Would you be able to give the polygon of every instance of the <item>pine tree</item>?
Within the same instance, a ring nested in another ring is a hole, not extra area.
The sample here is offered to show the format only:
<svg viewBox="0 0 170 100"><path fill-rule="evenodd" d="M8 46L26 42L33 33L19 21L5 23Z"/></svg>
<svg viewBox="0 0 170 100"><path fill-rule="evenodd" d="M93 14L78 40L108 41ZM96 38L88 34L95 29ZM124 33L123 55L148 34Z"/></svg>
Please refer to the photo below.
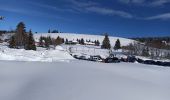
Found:
<svg viewBox="0 0 170 100"><path fill-rule="evenodd" d="M43 43L44 45L43 41L43 37L41 36L39 39L39 46L42 47L43 47Z"/></svg>
<svg viewBox="0 0 170 100"><path fill-rule="evenodd" d="M50 46L48 45L50 45L49 42L48 38L44 37L45 45L45 46L48 50Z"/></svg>
<svg viewBox="0 0 170 100"><path fill-rule="evenodd" d="M79 38L78 43L81 44L81 40Z"/></svg>
<svg viewBox="0 0 170 100"><path fill-rule="evenodd" d="M66 42L65 41L63 37L62 40L62 44Z"/></svg>
<svg viewBox="0 0 170 100"><path fill-rule="evenodd" d="M115 50L121 49L121 47L120 40L118 38L117 40L114 47Z"/></svg>
<svg viewBox="0 0 170 100"><path fill-rule="evenodd" d="M95 42L94 40L95 46L99 46L100 44L99 40L95 40Z"/></svg>
<svg viewBox="0 0 170 100"><path fill-rule="evenodd" d="M61 38L58 36L56 40L56 45L61 45L62 43L62 38Z"/></svg>
<svg viewBox="0 0 170 100"><path fill-rule="evenodd" d="M66 44L70 43L68 41L68 39L66 39L65 44Z"/></svg>
<svg viewBox="0 0 170 100"><path fill-rule="evenodd" d="M106 32L105 36L104 40L103 40L101 48L104 49L110 49L111 47L109 38L107 33Z"/></svg>
<svg viewBox="0 0 170 100"><path fill-rule="evenodd" d="M84 39L82 38L81 38L80 43L82 45L86 44L84 43Z"/></svg>
<svg viewBox="0 0 170 100"><path fill-rule="evenodd" d="M50 45L54 44L52 42L51 36L48 36L47 39L49 43L49 45Z"/></svg>
<svg viewBox="0 0 170 100"><path fill-rule="evenodd" d="M51 30L49 28L48 33L51 33Z"/></svg>
<svg viewBox="0 0 170 100"><path fill-rule="evenodd" d="M9 43L9 47L12 48L16 48L16 46L15 37L13 35L10 39Z"/></svg>
<svg viewBox="0 0 170 100"><path fill-rule="evenodd" d="M26 25L22 22L20 22L17 26L15 37L15 40L17 48L24 48L25 47L28 36L26 33L25 26Z"/></svg>
<svg viewBox="0 0 170 100"><path fill-rule="evenodd" d="M35 42L33 36L31 29L29 32L29 35L26 48L24 49L29 50L36 50Z"/></svg>

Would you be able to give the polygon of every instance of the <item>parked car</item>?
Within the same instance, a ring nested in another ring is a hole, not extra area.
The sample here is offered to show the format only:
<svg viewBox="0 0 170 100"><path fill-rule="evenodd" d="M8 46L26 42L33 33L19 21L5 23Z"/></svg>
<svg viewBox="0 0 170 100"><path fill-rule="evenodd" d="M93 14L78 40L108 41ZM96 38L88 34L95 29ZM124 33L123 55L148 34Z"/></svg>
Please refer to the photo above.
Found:
<svg viewBox="0 0 170 100"><path fill-rule="evenodd" d="M105 63L119 63L121 61L116 57L114 57L112 58L109 57L105 59Z"/></svg>
<svg viewBox="0 0 170 100"><path fill-rule="evenodd" d="M74 55L72 56L76 59L79 59L78 55Z"/></svg>
<svg viewBox="0 0 170 100"><path fill-rule="evenodd" d="M125 58L121 57L120 61L125 62L127 62L127 58Z"/></svg>
<svg viewBox="0 0 170 100"><path fill-rule="evenodd" d="M156 65L156 62L152 60L146 60L145 59L144 64Z"/></svg>
<svg viewBox="0 0 170 100"><path fill-rule="evenodd" d="M165 65L163 66L170 67L170 62L164 62L163 64Z"/></svg>
<svg viewBox="0 0 170 100"><path fill-rule="evenodd" d="M81 59L79 60L87 60L86 56L81 56L77 58Z"/></svg>
<svg viewBox="0 0 170 100"><path fill-rule="evenodd" d="M143 60L139 58L137 60L138 63L144 63L144 60Z"/></svg>
<svg viewBox="0 0 170 100"><path fill-rule="evenodd" d="M155 65L164 66L165 66L165 62L157 61L156 60Z"/></svg>
<svg viewBox="0 0 170 100"><path fill-rule="evenodd" d="M100 55L95 55L97 56L90 56L89 60L91 61L95 61L102 62L103 61Z"/></svg>
<svg viewBox="0 0 170 100"><path fill-rule="evenodd" d="M127 62L132 62L133 63L137 60L135 56L128 56L127 58Z"/></svg>

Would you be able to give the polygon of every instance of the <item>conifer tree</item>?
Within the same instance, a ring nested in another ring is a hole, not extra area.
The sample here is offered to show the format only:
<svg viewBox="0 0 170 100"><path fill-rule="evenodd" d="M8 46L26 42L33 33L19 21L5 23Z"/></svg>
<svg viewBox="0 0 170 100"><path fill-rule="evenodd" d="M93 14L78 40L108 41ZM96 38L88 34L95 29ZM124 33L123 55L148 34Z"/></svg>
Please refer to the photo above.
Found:
<svg viewBox="0 0 170 100"><path fill-rule="evenodd" d="M35 42L33 36L31 29L29 32L29 35L26 48L24 49L29 50L36 50Z"/></svg>
<svg viewBox="0 0 170 100"><path fill-rule="evenodd" d="M66 42L65 41L63 37L62 40L62 44Z"/></svg>
<svg viewBox="0 0 170 100"><path fill-rule="evenodd" d="M114 47L115 50L121 49L121 47L120 40L118 38L117 40Z"/></svg>
<svg viewBox="0 0 170 100"><path fill-rule="evenodd" d="M16 46L15 37L13 35L10 39L9 43L9 47L12 48L16 48Z"/></svg>
<svg viewBox="0 0 170 100"><path fill-rule="evenodd" d="M25 24L22 22L20 22L17 26L14 36L12 36L10 42L9 43L9 47L18 48L18 49L21 48L26 48L27 45L28 35L26 32L25 28ZM11 46L14 45L15 44L15 46Z"/></svg>
<svg viewBox="0 0 170 100"><path fill-rule="evenodd" d="M17 26L15 37L15 40L17 48L24 48L26 46L26 42L28 37L27 33L26 35L25 24L22 22L20 22Z"/></svg>
<svg viewBox="0 0 170 100"><path fill-rule="evenodd" d="M49 46L50 45L54 44L52 42L51 36L49 36L48 35L47 40L49 42Z"/></svg>
<svg viewBox="0 0 170 100"><path fill-rule="evenodd" d="M49 28L48 33L51 33L51 30Z"/></svg>
<svg viewBox="0 0 170 100"><path fill-rule="evenodd" d="M68 41L68 39L66 39L65 44L66 44L70 43Z"/></svg>
<svg viewBox="0 0 170 100"><path fill-rule="evenodd" d="M50 45L49 42L48 38L44 37L45 45L45 46L48 50L50 46L48 45Z"/></svg>
<svg viewBox="0 0 170 100"><path fill-rule="evenodd" d="M81 38L80 43L82 45L86 44L84 43L84 39L82 38Z"/></svg>
<svg viewBox="0 0 170 100"><path fill-rule="evenodd" d="M99 40L96 41L95 39L95 45L97 46L101 45L100 44Z"/></svg>
<svg viewBox="0 0 170 100"><path fill-rule="evenodd" d="M62 38L61 38L58 36L56 40L56 45L58 45L62 44Z"/></svg>
<svg viewBox="0 0 170 100"><path fill-rule="evenodd" d="M105 36L104 40L103 40L101 48L104 49L110 49L111 47L109 38L107 33L106 32Z"/></svg>
<svg viewBox="0 0 170 100"><path fill-rule="evenodd" d="M43 47L44 42L43 44L43 38L44 37L40 36L39 41L39 46L42 47Z"/></svg>

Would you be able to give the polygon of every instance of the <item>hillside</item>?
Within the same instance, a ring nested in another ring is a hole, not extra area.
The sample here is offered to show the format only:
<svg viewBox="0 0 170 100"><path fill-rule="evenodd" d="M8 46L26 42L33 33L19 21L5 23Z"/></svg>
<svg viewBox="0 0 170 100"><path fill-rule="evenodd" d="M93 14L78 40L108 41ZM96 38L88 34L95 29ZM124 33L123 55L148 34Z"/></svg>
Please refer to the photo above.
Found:
<svg viewBox="0 0 170 100"><path fill-rule="evenodd" d="M65 39L67 38L69 40L75 40L79 39L84 38L84 40L91 40L92 41L99 40L99 41L101 44L104 38L104 36L98 35L91 35L83 34L69 33L37 33L39 34L34 34L35 39L38 43L39 39L39 37L42 36L50 36L54 38L57 38L59 36ZM114 46L115 45L115 41L118 39L120 39L121 45L124 46L129 44L130 43L134 42L134 40L124 38L118 37L109 36L111 45Z"/></svg>

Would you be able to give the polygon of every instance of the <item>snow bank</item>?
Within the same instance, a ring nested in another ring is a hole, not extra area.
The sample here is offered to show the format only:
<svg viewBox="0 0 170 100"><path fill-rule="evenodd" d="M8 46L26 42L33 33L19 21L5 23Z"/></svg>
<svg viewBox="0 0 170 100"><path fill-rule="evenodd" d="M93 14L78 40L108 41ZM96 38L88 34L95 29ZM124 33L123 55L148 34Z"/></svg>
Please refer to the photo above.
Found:
<svg viewBox="0 0 170 100"><path fill-rule="evenodd" d="M64 50L63 48L58 46L55 50L43 50L35 51L31 50L17 49L11 49L5 46L1 46L0 49L0 60L8 60L23 61L41 61L45 62L43 61L47 62L60 61L67 61L73 59L73 58L70 54L65 51Z"/></svg>
<svg viewBox="0 0 170 100"><path fill-rule="evenodd" d="M57 46L56 45L55 50L64 51L63 47L59 46Z"/></svg>
<svg viewBox="0 0 170 100"><path fill-rule="evenodd" d="M0 100L170 100L170 68L164 67L153 66L138 64L121 63L117 64L111 64L97 63L77 60L72 62L72 61L68 63L64 62L54 62L50 63L46 62L12 62L0 61Z"/></svg>

